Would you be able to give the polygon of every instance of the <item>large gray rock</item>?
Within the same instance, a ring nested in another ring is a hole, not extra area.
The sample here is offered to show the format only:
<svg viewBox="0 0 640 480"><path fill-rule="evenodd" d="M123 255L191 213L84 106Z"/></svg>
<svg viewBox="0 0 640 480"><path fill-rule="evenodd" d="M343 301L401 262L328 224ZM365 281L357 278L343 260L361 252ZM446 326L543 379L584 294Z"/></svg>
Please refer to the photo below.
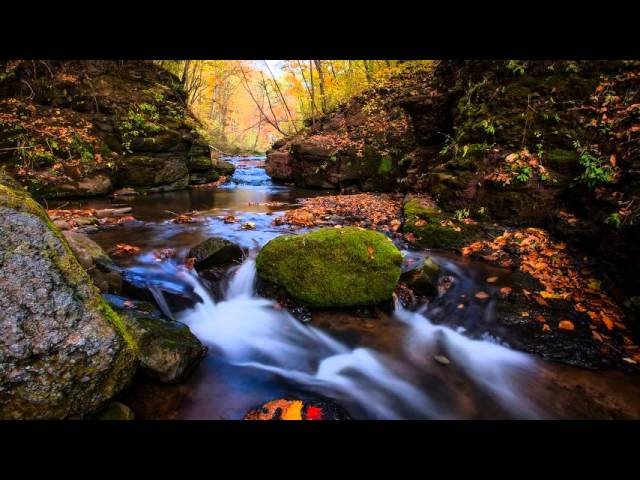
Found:
<svg viewBox="0 0 640 480"><path fill-rule="evenodd" d="M65 239L48 218L45 211L23 190L15 187L15 183L0 175L0 298L0 419L45 419L78 418L95 411L128 384L136 368L136 345L122 321L104 301L86 273L73 255Z"/></svg>

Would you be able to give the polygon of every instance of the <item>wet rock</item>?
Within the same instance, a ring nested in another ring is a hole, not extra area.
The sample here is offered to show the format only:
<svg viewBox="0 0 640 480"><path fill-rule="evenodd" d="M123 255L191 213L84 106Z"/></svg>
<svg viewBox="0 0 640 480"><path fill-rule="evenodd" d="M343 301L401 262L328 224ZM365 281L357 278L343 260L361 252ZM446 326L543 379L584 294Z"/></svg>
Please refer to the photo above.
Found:
<svg viewBox="0 0 640 480"><path fill-rule="evenodd" d="M274 146L274 150L267 152L267 159L265 163L265 169L267 174L272 178L276 180L287 181L292 180L293 178L292 157L289 151L283 151L275 150L275 144Z"/></svg>
<svg viewBox="0 0 640 480"><path fill-rule="evenodd" d="M129 267L121 270L123 285L123 294L137 299L156 303L167 319L174 320L174 313L187 308L191 308L197 303L202 303L202 299L195 291L193 285L174 275L167 274L159 265Z"/></svg>
<svg viewBox="0 0 640 480"><path fill-rule="evenodd" d="M126 307L119 310L120 315L137 344L139 351L140 371L150 378L165 383L178 383L186 379L195 369L206 352L205 348L184 323L165 320L160 313L151 305L145 302L136 302L133 308Z"/></svg>
<svg viewBox="0 0 640 480"><path fill-rule="evenodd" d="M412 289L415 294L421 296L436 294L438 290L438 280L440 272L440 267L436 261L431 257L426 257L422 266L416 269L405 272L401 275L400 280Z"/></svg>
<svg viewBox="0 0 640 480"><path fill-rule="evenodd" d="M138 193L135 189L128 187L124 188L122 188L115 191L114 191L112 195L117 197L118 196L133 196L138 195Z"/></svg>
<svg viewBox="0 0 640 480"><path fill-rule="evenodd" d="M387 237L377 232L350 227L340 228L324 228L308 234L283 236L273 239L262 249L257 258L257 272L260 279L283 289L292 297L303 304L314 307L344 307L375 304L390 300L399 277L402 257L399 251Z"/></svg>
<svg viewBox="0 0 640 480"><path fill-rule="evenodd" d="M44 186L42 190L36 192L38 197L53 198L59 198L81 196L98 196L107 194L113 190L112 171L100 172L67 182L59 183L52 183Z"/></svg>
<svg viewBox="0 0 640 480"><path fill-rule="evenodd" d="M187 160L187 165L190 173L197 172L204 172L212 169L213 163L211 158L207 155L198 155L196 156L189 156Z"/></svg>
<svg viewBox="0 0 640 480"><path fill-rule="evenodd" d="M235 171L235 167L233 163L219 159L215 159L213 162L214 167L220 175L224 175L229 177L233 175Z"/></svg>
<svg viewBox="0 0 640 480"><path fill-rule="evenodd" d="M186 165L186 160L184 156L164 155L147 156L147 155L126 156L121 162L119 176L121 183L125 186L137 188L142 188L151 191L166 191L184 188L188 185L189 177L189 172Z"/></svg>
<svg viewBox="0 0 640 480"><path fill-rule="evenodd" d="M182 153L186 153L186 148L185 143L182 138L182 134L174 130L167 130L151 137L140 137L132 139L130 147L133 152L156 153L177 152Z"/></svg>
<svg viewBox="0 0 640 480"><path fill-rule="evenodd" d="M74 218L74 222L79 226L99 225L100 223L98 219L94 217L77 217L79 218Z"/></svg>
<svg viewBox="0 0 640 480"><path fill-rule="evenodd" d="M53 222L56 227L62 231L69 230L71 229L71 226L67 221L59 219L60 220L56 220Z"/></svg>
<svg viewBox="0 0 640 480"><path fill-rule="evenodd" d="M80 418L95 411L128 384L136 367L136 345L123 322L103 300L88 276L71 252L65 239L49 220L45 212L24 190L11 188L11 183L0 180L0 292L0 419L39 419Z"/></svg>
<svg viewBox="0 0 640 480"><path fill-rule="evenodd" d="M349 420L350 416L340 406L328 401L307 401L296 399L290 399L284 398L271 401L249 411L244 418L246 420Z"/></svg>
<svg viewBox="0 0 640 480"><path fill-rule="evenodd" d="M134 420L135 415L133 411L127 406L120 402L114 401L109 403L106 409L99 414L98 419L101 420L113 420L117 421L128 420Z"/></svg>
<svg viewBox="0 0 640 480"><path fill-rule="evenodd" d="M191 172L189 175L189 183L195 185L199 185L208 183L213 182L220 177L219 173L215 169L211 169L204 172Z"/></svg>
<svg viewBox="0 0 640 480"><path fill-rule="evenodd" d="M122 289L122 279L120 273L113 268L113 263L111 259L103 250L99 245L84 234L72 231L62 232L79 262L91 277L95 285L104 293L119 293Z"/></svg>
<svg viewBox="0 0 640 480"><path fill-rule="evenodd" d="M238 245L223 238L217 237L212 237L202 242L191 249L188 255L196 259L195 264L195 268L199 270L219 266L229 265L235 262L241 261L243 256L243 251Z"/></svg>
<svg viewBox="0 0 640 480"><path fill-rule="evenodd" d="M132 207L123 207L121 208L112 208L97 210L95 213L98 218L118 216L124 215L132 211Z"/></svg>

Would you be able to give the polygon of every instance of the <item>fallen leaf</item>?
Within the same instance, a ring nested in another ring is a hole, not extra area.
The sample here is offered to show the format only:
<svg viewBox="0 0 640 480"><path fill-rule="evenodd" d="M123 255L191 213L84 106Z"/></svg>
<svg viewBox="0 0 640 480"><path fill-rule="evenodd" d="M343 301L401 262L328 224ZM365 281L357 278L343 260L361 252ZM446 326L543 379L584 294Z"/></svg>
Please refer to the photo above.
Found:
<svg viewBox="0 0 640 480"><path fill-rule="evenodd" d="M501 295L506 296L510 295L512 291L512 288L510 287L501 287L499 291Z"/></svg>
<svg viewBox="0 0 640 480"><path fill-rule="evenodd" d="M489 277L485 280L489 283L495 283L498 279L498 277L496 276L491 276L493 277Z"/></svg>
<svg viewBox="0 0 640 480"><path fill-rule="evenodd" d="M558 327L559 329L564 330L574 330L575 328L574 324L571 321L567 320L563 320L559 322Z"/></svg>
<svg viewBox="0 0 640 480"><path fill-rule="evenodd" d="M479 291L473 296L476 298L481 300L485 300L491 297L490 296L488 293L487 293L483 291Z"/></svg>

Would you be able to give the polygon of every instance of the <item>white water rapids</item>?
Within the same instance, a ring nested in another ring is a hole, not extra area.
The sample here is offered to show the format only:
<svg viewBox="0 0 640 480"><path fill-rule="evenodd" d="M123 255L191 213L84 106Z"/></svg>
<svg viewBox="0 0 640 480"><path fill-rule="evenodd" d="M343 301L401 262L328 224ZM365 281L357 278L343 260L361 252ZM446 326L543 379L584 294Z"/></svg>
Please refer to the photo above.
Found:
<svg viewBox="0 0 640 480"><path fill-rule="evenodd" d="M405 355L400 360L367 348L350 348L313 326L302 324L287 312L273 307L273 302L255 295L255 260L249 257L233 274L224 299L216 304L194 273L188 278L204 302L183 313L180 318L202 342L208 345L213 355L222 355L229 364L269 372L305 391L333 399L357 417L383 419L423 418L434 419L460 418L457 409L472 392L487 399L508 416L519 418L538 418L543 415L519 393L516 380L520 374L532 371L536 365L529 355L514 351L491 341L470 339L446 326L435 325L423 314L396 307L394 319L408 327L403 347ZM442 375L455 375L464 386L454 400L441 393L446 382ZM444 354L451 365L435 365L433 354Z"/></svg>

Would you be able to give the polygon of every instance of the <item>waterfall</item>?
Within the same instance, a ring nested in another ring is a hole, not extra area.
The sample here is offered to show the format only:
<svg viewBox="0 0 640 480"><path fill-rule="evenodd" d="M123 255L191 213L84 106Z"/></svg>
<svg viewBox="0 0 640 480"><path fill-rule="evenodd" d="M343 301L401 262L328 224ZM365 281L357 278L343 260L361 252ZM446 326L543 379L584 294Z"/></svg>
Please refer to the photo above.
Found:
<svg viewBox="0 0 640 480"><path fill-rule="evenodd" d="M394 318L409 327L404 348L405 358L400 360L367 348L352 349L315 327L302 324L286 311L275 307L273 301L254 295L255 259L249 257L233 274L224 299L216 304L194 274L189 278L196 292L205 300L186 313L180 320L188 324L195 335L208 345L213 354L222 355L225 361L236 366L255 369L270 373L305 390L333 399L361 417L387 419L416 418L456 418L455 408L437 395L448 375L456 375L471 383L512 415L522 418L536 418L542 415L520 395L513 380L519 373L534 367L531 357L492 342L468 338L450 328L432 324L426 316L397 307ZM432 357L436 354L444 355L452 362L450 367L435 366ZM421 383L426 379L436 386L433 393Z"/></svg>

